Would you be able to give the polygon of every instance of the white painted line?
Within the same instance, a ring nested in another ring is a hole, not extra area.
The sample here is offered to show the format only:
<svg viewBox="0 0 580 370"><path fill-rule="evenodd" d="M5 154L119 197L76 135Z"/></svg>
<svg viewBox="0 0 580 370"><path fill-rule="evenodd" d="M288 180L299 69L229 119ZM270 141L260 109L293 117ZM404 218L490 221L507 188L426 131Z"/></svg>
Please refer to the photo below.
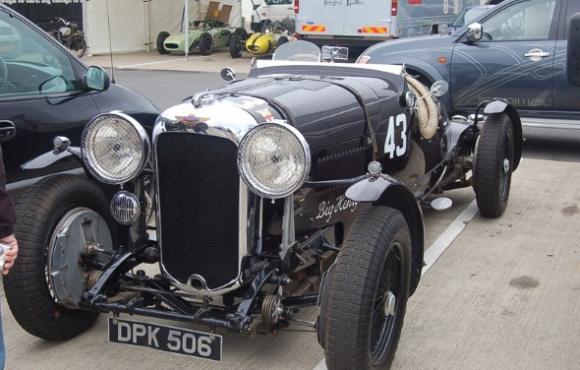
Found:
<svg viewBox="0 0 580 370"><path fill-rule="evenodd" d="M158 64L167 63L178 61L182 61L187 60L184 58L180 58L178 59L164 60L160 61L143 63L130 65L119 66L118 69L124 69L138 67L142 66Z"/></svg>
<svg viewBox="0 0 580 370"><path fill-rule="evenodd" d="M424 258L425 264L422 271L423 276L436 262L456 238L464 229L466 226L474 217L478 212L476 201L475 199L468 207L464 209L461 213L433 243L425 252Z"/></svg>
<svg viewBox="0 0 580 370"><path fill-rule="evenodd" d="M431 268L457 237L464 229L469 222L474 218L478 211L476 200L473 200L461 213L433 243L425 252L424 258L425 264L422 271L422 276ZM324 358L313 370L327 370Z"/></svg>
<svg viewBox="0 0 580 370"><path fill-rule="evenodd" d="M327 370L326 363L324 359L312 370Z"/></svg>

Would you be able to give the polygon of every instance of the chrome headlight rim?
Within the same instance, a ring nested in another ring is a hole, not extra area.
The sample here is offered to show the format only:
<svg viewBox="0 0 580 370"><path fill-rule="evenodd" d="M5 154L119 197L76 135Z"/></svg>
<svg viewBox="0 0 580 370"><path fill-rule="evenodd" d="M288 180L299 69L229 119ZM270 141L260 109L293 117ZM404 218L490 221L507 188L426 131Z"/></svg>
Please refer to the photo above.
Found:
<svg viewBox="0 0 580 370"><path fill-rule="evenodd" d="M311 166L311 154L309 145L302 133L293 126L283 121L278 121L264 122L259 124L249 130L239 142L238 151L238 171L242 179L251 191L259 196L270 199L281 199L290 196L302 187L306 181L310 172ZM249 141L251 140L263 130L267 130L272 127L284 129L294 136L298 141L302 149L304 158L304 170L296 184L282 192L275 193L268 191L256 184L254 180L249 174L248 167L244 160L243 150L247 146Z"/></svg>
<svg viewBox="0 0 580 370"><path fill-rule="evenodd" d="M147 163L150 159L151 147L149 136L146 131L140 123L132 117L122 112L111 112L98 115L91 119L84 128L81 137L81 154L84 165L90 174L100 182L111 185L120 185L128 182L134 179L140 175L144 169ZM133 171L121 178L112 178L100 172L92 162L94 159L90 151L87 150L87 140L91 129L102 120L108 118L121 119L130 125L137 135L139 139L141 148L141 157L138 164Z"/></svg>

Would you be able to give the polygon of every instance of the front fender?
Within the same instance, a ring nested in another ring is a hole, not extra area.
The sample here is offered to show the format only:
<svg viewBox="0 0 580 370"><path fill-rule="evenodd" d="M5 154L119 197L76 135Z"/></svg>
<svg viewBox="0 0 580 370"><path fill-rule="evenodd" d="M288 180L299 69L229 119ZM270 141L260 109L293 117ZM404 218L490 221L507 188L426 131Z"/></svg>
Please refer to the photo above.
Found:
<svg viewBox="0 0 580 370"><path fill-rule="evenodd" d="M495 99L487 104L484 110L485 116L497 114L507 114L511 121L513 126L514 138L514 171L517 169L521 160L523 143L523 130L520 116L516 109L508 101L501 99Z"/></svg>
<svg viewBox="0 0 580 370"><path fill-rule="evenodd" d="M420 279L423 266L424 246L424 234L425 236L423 217L422 211L415 196L409 188L393 179L380 178L367 178L357 182L349 187L345 194L347 198L353 201L367 203L371 203L378 206L387 206L396 209L402 213L407 223L411 235L412 247L412 258L411 283L409 295L414 293L418 285Z"/></svg>

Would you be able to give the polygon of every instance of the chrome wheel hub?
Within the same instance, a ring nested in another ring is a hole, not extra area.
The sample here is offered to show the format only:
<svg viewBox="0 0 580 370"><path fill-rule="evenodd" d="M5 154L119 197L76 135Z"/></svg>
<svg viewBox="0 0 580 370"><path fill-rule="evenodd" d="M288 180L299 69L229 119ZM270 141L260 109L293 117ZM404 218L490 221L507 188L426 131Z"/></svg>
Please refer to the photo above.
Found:
<svg viewBox="0 0 580 370"><path fill-rule="evenodd" d="M69 308L78 308L82 293L87 287L87 282L90 275L79 263L84 255L91 255L101 262L107 262L108 256L113 252L113 243L109 228L104 218L94 211L83 207L78 207L67 212L55 227L48 246L47 277L49 287L56 301Z"/></svg>
<svg viewBox="0 0 580 370"><path fill-rule="evenodd" d="M510 160L506 158L503 162L503 171L504 173L508 173L510 171L511 163L510 165Z"/></svg>
<svg viewBox="0 0 580 370"><path fill-rule="evenodd" d="M387 317L395 315L396 299L395 295L390 291L387 293L385 305L385 314Z"/></svg>

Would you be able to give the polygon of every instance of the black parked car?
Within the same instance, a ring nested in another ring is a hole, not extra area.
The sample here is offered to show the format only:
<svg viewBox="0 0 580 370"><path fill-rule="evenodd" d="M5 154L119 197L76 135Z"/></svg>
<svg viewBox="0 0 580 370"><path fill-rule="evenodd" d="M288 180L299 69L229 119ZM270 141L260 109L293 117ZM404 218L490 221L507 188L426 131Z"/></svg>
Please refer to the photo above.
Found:
<svg viewBox="0 0 580 370"><path fill-rule="evenodd" d="M70 159L68 151L55 158L52 154L51 140L55 135L63 134L69 137L73 145L78 148L83 127L94 115L120 109L143 122L146 127L152 127L159 110L147 99L124 87L110 83L107 74L98 67L87 67L58 42L18 13L0 4L0 139L7 142L3 144L4 156L8 178L8 189L12 192L36 181L41 177L51 174L68 171L81 172L78 161Z"/></svg>
<svg viewBox="0 0 580 370"><path fill-rule="evenodd" d="M423 265L424 234L421 204L430 203L430 194L473 185L481 213L488 217L500 217L508 202L512 174L520 161L522 140L518 112L505 101L495 100L483 105L477 120L447 117L436 99L446 93L445 83L435 83L431 91L410 76L403 76L401 67L292 62L288 60L320 61L320 51L314 44L298 41L283 45L275 54L289 56L286 61L259 61L247 80L235 81L234 72L225 70L222 75L233 82L223 89L200 94L160 114L151 136L139 121L121 112L96 116L86 127L81 139L82 160L92 179L52 176L30 187L19 206L25 216L16 231L28 237L21 242L20 258L4 281L7 300L16 320L29 333L48 340L65 340L85 331L102 312L116 315L109 320L109 340L220 361L223 337L216 332L219 327L243 334L276 332L290 325L316 330L330 369L384 369L392 363L402 327L407 300L418 286ZM209 333L121 319L120 313L207 325ZM295 314L307 305L321 306L317 322L300 321ZM148 203L156 212L156 238L150 238L146 231ZM149 274L137 267L143 263L159 265L160 274ZM66 149L64 138L55 148L58 153Z"/></svg>

